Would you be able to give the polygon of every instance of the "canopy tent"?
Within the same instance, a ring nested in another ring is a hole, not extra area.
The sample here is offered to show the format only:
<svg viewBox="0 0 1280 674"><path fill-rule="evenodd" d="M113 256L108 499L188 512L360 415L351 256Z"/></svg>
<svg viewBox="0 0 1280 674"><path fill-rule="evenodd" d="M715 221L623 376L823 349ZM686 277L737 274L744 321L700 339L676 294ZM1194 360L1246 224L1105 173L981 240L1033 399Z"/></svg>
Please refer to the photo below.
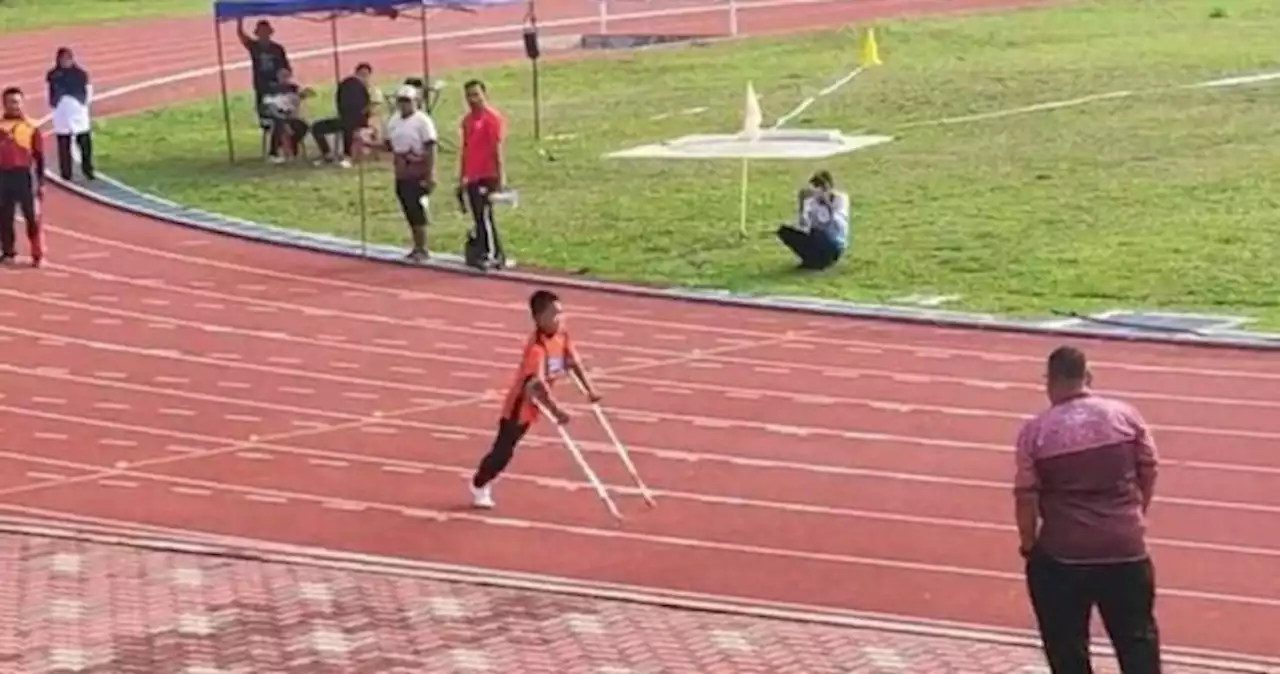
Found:
<svg viewBox="0 0 1280 674"><path fill-rule="evenodd" d="M289 16L329 23L335 85L342 77L339 53L338 19L347 16L358 15L381 16L394 20L404 15L420 20L423 82L429 93L431 88L428 17L430 10L441 9L470 12L489 7L518 4L527 0L234 0L214 0L214 26L228 155L233 164L235 159L222 32L222 23L252 18ZM356 181L357 201L359 205L360 239L362 254L367 253L367 236L365 194L364 161L357 161ZM532 0L528 0L530 4L530 17L532 17Z"/></svg>
<svg viewBox="0 0 1280 674"><path fill-rule="evenodd" d="M254 17L279 16L289 16L307 13L360 13L397 11L411 7L455 5L476 6L510 4L509 0L467 0L462 2L444 3L398 0L216 0L214 4L215 21L223 21Z"/></svg>
<svg viewBox="0 0 1280 674"><path fill-rule="evenodd" d="M386 16L391 19L399 18L405 11L417 8L417 12L408 15L420 21L423 76L424 83L430 86L429 10L438 9L472 12L488 7L517 4L524 0L248 0L214 0L214 25L227 146L229 160L234 163L235 156L226 73L222 31L222 23L250 18L293 16L328 22L330 26L331 45L335 83L342 78L339 56L338 19L345 16L358 15Z"/></svg>

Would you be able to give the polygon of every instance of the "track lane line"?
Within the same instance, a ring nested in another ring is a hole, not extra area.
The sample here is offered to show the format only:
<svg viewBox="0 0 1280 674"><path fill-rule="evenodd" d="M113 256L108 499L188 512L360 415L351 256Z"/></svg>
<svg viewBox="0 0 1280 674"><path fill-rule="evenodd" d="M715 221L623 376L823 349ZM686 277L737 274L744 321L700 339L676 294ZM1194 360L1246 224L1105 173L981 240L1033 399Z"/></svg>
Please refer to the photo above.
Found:
<svg viewBox="0 0 1280 674"><path fill-rule="evenodd" d="M102 245L118 247L145 255L303 284L370 292L389 299L452 302L466 306L509 310L524 307L513 302L499 302L417 291L393 290L327 278L311 277L274 270L218 261L200 257L145 248L68 230L59 230L65 235L80 238ZM906 352L918 355L931 353L984 360L1011 361L1042 364L1044 355L1035 355L938 347L859 339L833 339L809 335L796 341L831 346L874 348L886 351ZM1095 366L1124 371L1186 375L1201 377L1217 377L1280 382L1280 373L1140 364L1100 360L1093 362ZM777 337L776 333L691 323L638 318L600 313L583 314L586 318L605 322L672 330L767 339ZM905 334L914 330L904 329Z"/></svg>
<svg viewBox="0 0 1280 674"><path fill-rule="evenodd" d="M342 341L311 339L272 329L250 329L178 318L163 314L148 313L38 296L0 289L0 297L7 297L16 302L27 301L79 311L156 323L166 323L205 331L258 339L280 341L361 353L385 355L407 360L420 360L506 370L506 364L479 359L450 356L401 348L395 349L361 343L359 338L347 334ZM923 385L951 384L981 388L1007 389L1039 393L1043 386L1018 381L960 377L941 374L909 375L889 370L854 367L827 367L794 362L726 356L707 356L708 360L754 368L772 367L787 371L797 370L830 374L837 369L842 376L854 378L883 378L899 383ZM1171 394L1108 388L1108 394L1128 399L1266 409L1280 409L1280 401ZM486 331L439 324L436 320L422 322L402 321L379 316L376 321L409 329L428 328L436 332L465 334L471 337L499 340L504 344L519 345L520 339ZM667 357L683 352L592 341L588 339L577 342L592 352L609 351ZM765 391L768 395L825 398L839 403L842 397L799 390L785 391L772 388ZM665 380L664 386L712 387L731 388L711 383L683 383L687 380ZM315 312L306 306L270 301L271 306L287 306L300 313L315 316ZM239 302L238 296L196 290L192 294L213 295ZM614 380L624 383L647 383L646 379L623 377ZM365 320L364 315L341 312L342 319ZM258 305L258 300L244 300L251 305ZM730 387L741 390L755 390L748 387Z"/></svg>
<svg viewBox="0 0 1280 674"><path fill-rule="evenodd" d="M642 534L615 528L609 529L579 525L570 525L518 518L475 514L467 511L412 507L380 501L345 498L340 500L360 508L427 519L439 522L457 521L483 524L496 527L553 532L595 539L617 539L669 547L729 552L747 555L834 563L849 566L859 566L1024 583L1022 573L972 568L952 565L895 560L866 556L810 552L755 545L706 540L666 534ZM334 502L334 496L290 489L254 487L193 478L146 474L132 471L121 474L159 484L171 484L211 489L242 495L255 495L283 498L289 502L322 505ZM1280 609L1280 599L1162 587L1162 596Z"/></svg>

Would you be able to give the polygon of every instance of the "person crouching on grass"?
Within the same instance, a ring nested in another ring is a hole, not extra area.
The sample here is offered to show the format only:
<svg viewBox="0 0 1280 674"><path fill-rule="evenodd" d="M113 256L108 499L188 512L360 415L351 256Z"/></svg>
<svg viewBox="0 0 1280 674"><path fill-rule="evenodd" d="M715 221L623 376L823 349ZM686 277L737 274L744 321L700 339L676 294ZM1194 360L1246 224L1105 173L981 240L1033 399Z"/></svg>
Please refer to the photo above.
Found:
<svg viewBox="0 0 1280 674"><path fill-rule="evenodd" d="M413 86L402 86L396 93L396 111L387 122L386 147L393 155L396 195L412 234L413 248L406 258L412 262L422 262L428 259L426 230L429 218L429 196L435 187L436 175L437 130L432 120L418 105L419 91Z"/></svg>
<svg viewBox="0 0 1280 674"><path fill-rule="evenodd" d="M848 245L850 210L849 198L845 193L835 190L834 180L828 171L819 171L810 178L809 183L798 192L798 220L792 224L785 224L777 230L777 236L799 259L799 268L809 270L827 269L840 259Z"/></svg>

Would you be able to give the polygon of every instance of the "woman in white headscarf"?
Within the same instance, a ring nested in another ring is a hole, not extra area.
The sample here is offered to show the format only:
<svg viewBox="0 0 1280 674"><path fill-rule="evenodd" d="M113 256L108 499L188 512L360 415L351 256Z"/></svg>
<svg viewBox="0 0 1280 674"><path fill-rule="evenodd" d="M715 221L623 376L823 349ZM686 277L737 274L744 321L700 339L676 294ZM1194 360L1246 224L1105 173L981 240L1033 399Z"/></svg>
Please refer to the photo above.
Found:
<svg viewBox="0 0 1280 674"><path fill-rule="evenodd" d="M93 180L95 176L93 160L90 107L92 96L92 89L87 72L78 65L71 48L63 47L57 50L55 67L47 73L48 100L52 110L52 122L57 145L60 174L64 180L71 180L73 169L72 145L73 141L79 150L81 167L85 178Z"/></svg>

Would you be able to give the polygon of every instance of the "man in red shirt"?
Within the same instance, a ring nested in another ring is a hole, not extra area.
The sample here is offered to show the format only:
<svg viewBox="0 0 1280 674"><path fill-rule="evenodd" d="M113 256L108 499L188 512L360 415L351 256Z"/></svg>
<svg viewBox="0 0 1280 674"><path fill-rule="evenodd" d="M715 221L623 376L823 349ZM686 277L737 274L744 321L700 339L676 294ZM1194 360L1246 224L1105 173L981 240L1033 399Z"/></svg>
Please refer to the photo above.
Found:
<svg viewBox="0 0 1280 674"><path fill-rule="evenodd" d="M1089 627L1091 610L1096 604L1124 674L1159 674L1161 667L1157 622L1154 614L1155 592L1154 570L1145 541L1145 515L1153 499L1157 468L1157 449L1142 415L1126 403L1091 393L1086 356L1076 348L1061 347L1049 355L1045 387L1052 406L1026 423L1017 439L1015 484L1016 516L1029 593L1052 674L1090 674Z"/></svg>
<svg viewBox="0 0 1280 674"><path fill-rule="evenodd" d="M15 214L19 207L26 221L33 266L40 266L44 251L36 200L42 195L45 169L45 159L42 134L38 128L25 114L23 108L24 94L18 87L10 87L3 91L3 115L0 119L0 264L11 264L16 256Z"/></svg>
<svg viewBox="0 0 1280 674"><path fill-rule="evenodd" d="M506 263L493 217L492 195L503 190L505 182L503 152L505 121L499 112L488 104L485 84L478 80L470 80L463 86L469 110L461 121L461 143L458 193L465 196L465 206L469 208L474 220L474 230L469 233L466 257L469 265L482 269L502 268Z"/></svg>

